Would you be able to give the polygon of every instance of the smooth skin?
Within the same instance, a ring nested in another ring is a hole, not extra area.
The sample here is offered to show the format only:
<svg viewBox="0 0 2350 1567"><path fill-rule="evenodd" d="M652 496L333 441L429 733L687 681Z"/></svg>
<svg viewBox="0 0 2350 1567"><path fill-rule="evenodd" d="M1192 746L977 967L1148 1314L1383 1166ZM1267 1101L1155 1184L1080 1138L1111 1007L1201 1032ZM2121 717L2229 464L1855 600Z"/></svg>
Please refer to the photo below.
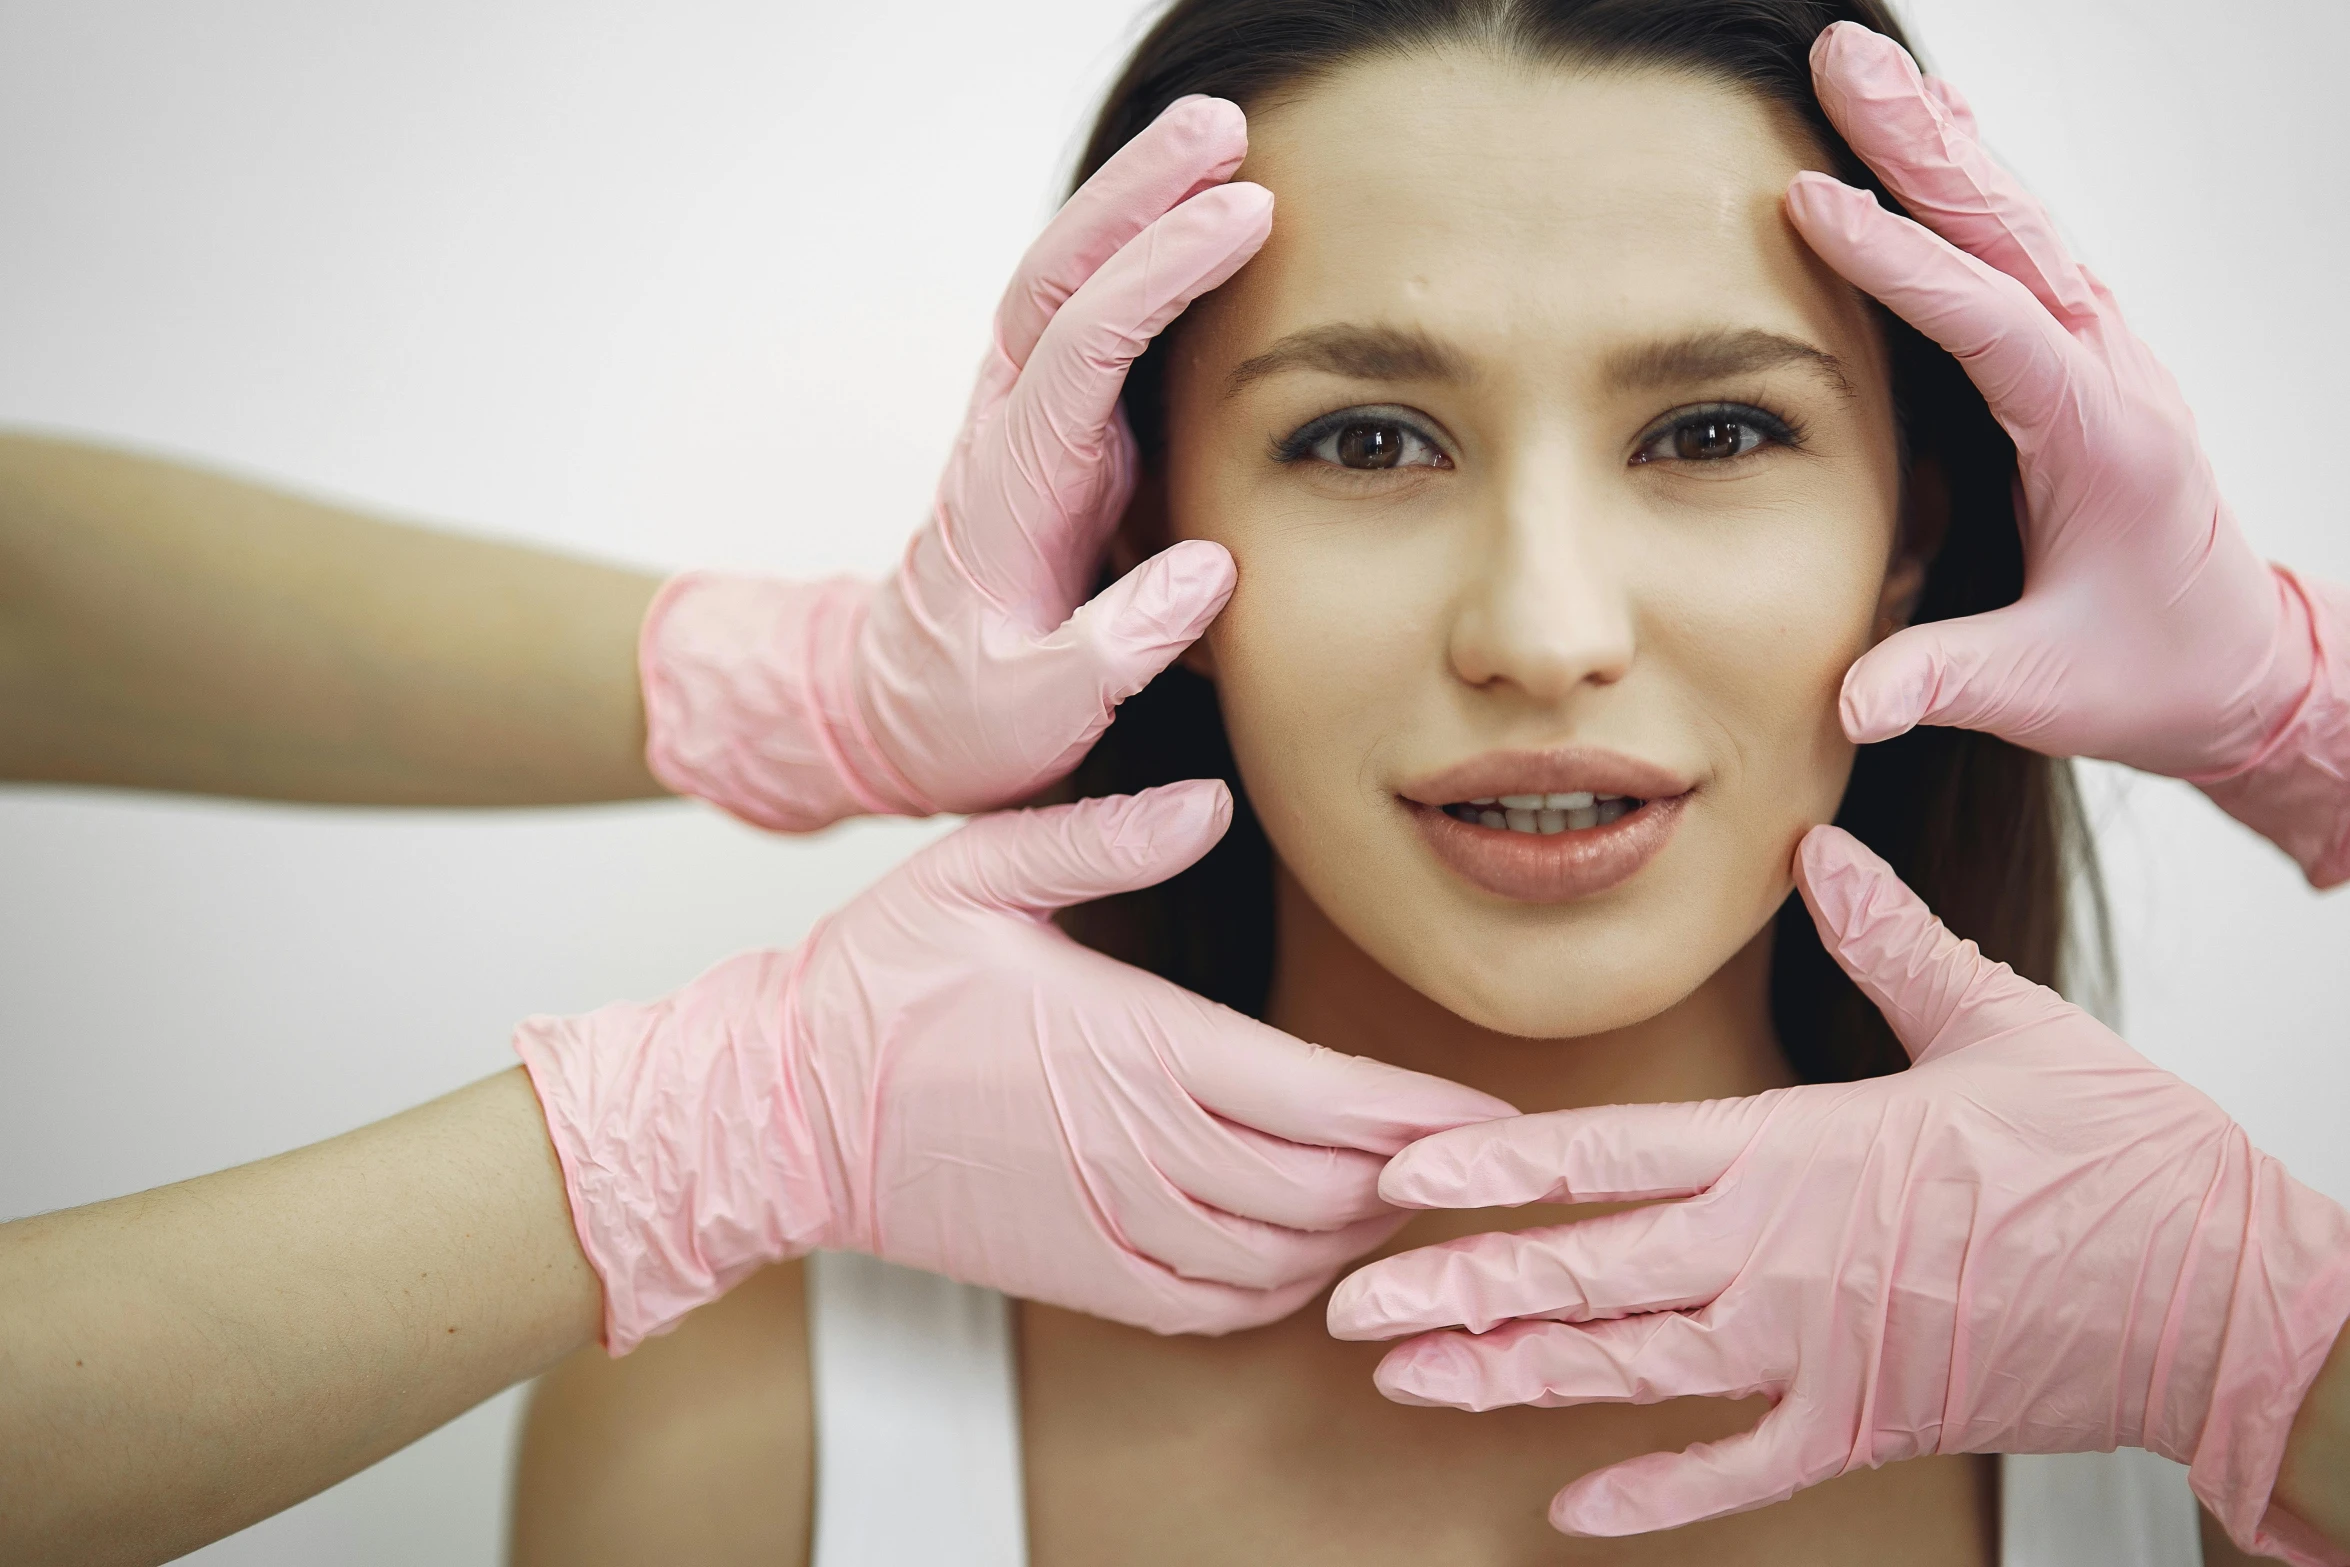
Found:
<svg viewBox="0 0 2350 1567"><path fill-rule="evenodd" d="M500 1390L596 1340L602 1294L576 1243L560 1174L529 1084L519 1068L322 1144L150 1192L0 1226L0 1560L90 1566L167 1561L267 1516L375 1463Z"/></svg>
<svg viewBox="0 0 2350 1567"><path fill-rule="evenodd" d="M564 804L665 796L647 769L635 639L659 578L557 554L399 524L196 468L73 442L0 433L0 736L0 779L142 788L326 803L479 807Z"/></svg>
<svg viewBox="0 0 2350 1567"><path fill-rule="evenodd" d="M517 1069L332 1141L157 1190L0 1227L0 1556L12 1562L148 1563L173 1558L334 1484L597 1337L601 1293L580 1252L536 1098ZM187 466L62 440L0 434L0 779L359 804L508 807L664 796L646 769L634 641L657 579L560 555L409 527Z"/></svg>

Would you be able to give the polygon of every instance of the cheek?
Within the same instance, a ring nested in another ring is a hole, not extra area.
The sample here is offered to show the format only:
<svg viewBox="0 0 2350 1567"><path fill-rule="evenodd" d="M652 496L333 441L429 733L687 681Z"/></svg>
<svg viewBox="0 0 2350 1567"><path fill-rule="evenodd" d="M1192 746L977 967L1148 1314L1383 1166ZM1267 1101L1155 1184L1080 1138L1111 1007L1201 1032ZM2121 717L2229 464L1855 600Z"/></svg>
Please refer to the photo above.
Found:
<svg viewBox="0 0 2350 1567"><path fill-rule="evenodd" d="M1437 668L1429 649L1441 643L1441 562L1422 560L1426 539L1372 529L1340 529L1259 513L1221 531L1240 571L1234 597L1208 635L1228 733L1249 788L1277 839L1284 820L1325 820L1341 794L1379 793L1368 766L1380 743L1426 696Z"/></svg>
<svg viewBox="0 0 2350 1567"><path fill-rule="evenodd" d="M1714 807L1773 889L1783 889L1791 846L1807 826L1834 817L1849 776L1854 750L1842 733L1837 705L1844 673L1871 644L1892 530L1847 519L1869 517L1868 509L1824 509L1785 528L1760 530L1754 539L1721 542L1708 563L1686 562L1671 593L1659 593L1646 651L1679 684L1712 733Z"/></svg>

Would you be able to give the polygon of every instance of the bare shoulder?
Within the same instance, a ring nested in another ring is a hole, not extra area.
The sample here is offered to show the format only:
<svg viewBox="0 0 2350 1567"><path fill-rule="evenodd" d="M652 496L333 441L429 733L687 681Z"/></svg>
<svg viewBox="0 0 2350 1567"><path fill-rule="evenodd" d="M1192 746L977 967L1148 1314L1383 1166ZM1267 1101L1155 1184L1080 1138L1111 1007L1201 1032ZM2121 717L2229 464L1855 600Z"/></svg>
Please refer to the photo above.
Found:
<svg viewBox="0 0 2350 1567"><path fill-rule="evenodd" d="M679 1328L615 1362L595 1347L573 1356L541 1379L530 1401L517 1468L510 1559L518 1567L595 1567L661 1560L795 1567L808 1561L813 1500L813 1439L803 1271L797 1262L770 1267L687 1319Z"/></svg>

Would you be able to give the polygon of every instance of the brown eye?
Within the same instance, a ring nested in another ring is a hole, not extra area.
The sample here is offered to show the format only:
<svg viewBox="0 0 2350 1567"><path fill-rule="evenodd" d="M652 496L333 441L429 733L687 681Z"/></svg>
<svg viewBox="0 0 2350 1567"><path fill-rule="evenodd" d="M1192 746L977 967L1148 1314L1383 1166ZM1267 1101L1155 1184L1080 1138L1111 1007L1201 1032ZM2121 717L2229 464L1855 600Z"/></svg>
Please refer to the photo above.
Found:
<svg viewBox="0 0 2350 1567"><path fill-rule="evenodd" d="M1452 465L1439 442L1408 410L1363 406L1338 410L1317 419L1273 445L1271 454L1277 462L1290 463L1305 460L1367 475L1425 469L1449 469Z"/></svg>
<svg viewBox="0 0 2350 1567"><path fill-rule="evenodd" d="M1803 443L1796 429L1777 416L1748 404L1722 404L1678 410L1644 436L1632 459L1634 463L1716 464L1747 456L1765 447L1799 448Z"/></svg>
<svg viewBox="0 0 2350 1567"><path fill-rule="evenodd" d="M1746 448L1747 427L1733 420L1718 418L1706 418L1683 424L1673 431L1673 454L1681 460L1698 461L1722 460L1740 455Z"/></svg>
<svg viewBox="0 0 2350 1567"><path fill-rule="evenodd" d="M1353 469L1377 470L1394 468L1403 456L1404 436L1400 427L1390 423L1359 422L1343 426L1336 434L1336 454L1339 465Z"/></svg>

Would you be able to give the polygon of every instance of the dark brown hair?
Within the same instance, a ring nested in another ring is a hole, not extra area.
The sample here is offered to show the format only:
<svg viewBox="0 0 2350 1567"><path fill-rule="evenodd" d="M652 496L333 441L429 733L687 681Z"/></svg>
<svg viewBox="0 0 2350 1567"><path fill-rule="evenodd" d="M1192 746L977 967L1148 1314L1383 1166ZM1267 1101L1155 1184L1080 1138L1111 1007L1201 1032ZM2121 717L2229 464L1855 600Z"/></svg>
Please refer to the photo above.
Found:
<svg viewBox="0 0 2350 1567"><path fill-rule="evenodd" d="M1101 112L1077 171L1081 181L1180 96L1211 93L1253 110L1367 54L1405 54L1463 42L1521 58L1580 66L1679 70L1738 86L1793 116L1840 177L1897 206L1831 127L1812 89L1808 49L1826 25L1848 19L1904 41L1898 23L1878 0L1176 0L1139 44ZM2067 889L2077 874L2103 912L2068 767L1984 734L1930 728L1860 750L1837 820L1885 858L1949 925L2033 980L2059 984L2065 949ZM1120 793L1188 777L1224 777L1238 806L1229 836L1194 868L1160 886L1071 912L1066 924L1079 939L1248 1013L1263 1009L1273 964L1272 850L1246 801L1211 684L1177 666L1127 702L1073 779L1081 795ZM1906 483L1946 490L1948 519L1913 618L1922 621L1973 614L2015 601L2022 587L2022 557L2012 498L2015 451L1954 359L1884 311ZM1808 1081L1846 1080L1900 1069L1906 1058L1883 1019L1827 956L1801 903L1792 897L1778 915L1771 981L1772 1020L1794 1071ZM1163 356L1155 345L1134 367L1124 402L1149 466L1164 454Z"/></svg>

